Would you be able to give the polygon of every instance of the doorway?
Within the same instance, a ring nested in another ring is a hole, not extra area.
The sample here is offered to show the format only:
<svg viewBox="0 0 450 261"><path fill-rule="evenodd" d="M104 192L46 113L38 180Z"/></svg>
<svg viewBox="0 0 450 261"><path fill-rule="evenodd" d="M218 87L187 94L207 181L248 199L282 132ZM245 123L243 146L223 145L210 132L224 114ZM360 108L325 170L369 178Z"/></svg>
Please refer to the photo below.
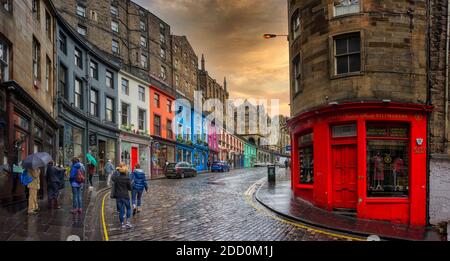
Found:
<svg viewBox="0 0 450 261"><path fill-rule="evenodd" d="M335 209L356 210L358 197L357 192L357 146L353 144L349 145L338 145L332 147L333 181L333 208Z"/></svg>
<svg viewBox="0 0 450 261"><path fill-rule="evenodd" d="M135 167L135 166L138 162L138 148L136 147L132 147L131 156L131 170L129 171L133 171Z"/></svg>
<svg viewBox="0 0 450 261"><path fill-rule="evenodd" d="M106 142L102 140L99 140L98 143L98 164L97 168L100 180L105 180L105 176L104 169L105 164L106 146Z"/></svg>

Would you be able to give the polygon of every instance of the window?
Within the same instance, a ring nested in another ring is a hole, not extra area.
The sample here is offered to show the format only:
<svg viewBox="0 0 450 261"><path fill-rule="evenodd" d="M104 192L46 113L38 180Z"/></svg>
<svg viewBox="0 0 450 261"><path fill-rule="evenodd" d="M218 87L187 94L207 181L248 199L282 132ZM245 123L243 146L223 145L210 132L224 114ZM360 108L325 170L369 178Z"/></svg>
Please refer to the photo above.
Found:
<svg viewBox="0 0 450 261"><path fill-rule="evenodd" d="M141 16L145 16L145 11L141 9L139 11L139 15Z"/></svg>
<svg viewBox="0 0 450 261"><path fill-rule="evenodd" d="M124 126L128 126L130 122L129 115L130 106L128 104L124 103L122 103L121 106L121 124Z"/></svg>
<svg viewBox="0 0 450 261"><path fill-rule="evenodd" d="M141 47L142 47L146 48L147 46L147 38L145 36L141 36L140 39L140 43Z"/></svg>
<svg viewBox="0 0 450 261"><path fill-rule="evenodd" d="M32 46L33 50L32 56L33 60L33 75L35 79L40 79L40 71L41 73L40 64L40 44L33 36L33 42Z"/></svg>
<svg viewBox="0 0 450 261"><path fill-rule="evenodd" d="M145 88L141 86L138 86L138 99L143 102L145 102Z"/></svg>
<svg viewBox="0 0 450 261"><path fill-rule="evenodd" d="M367 195L370 197L395 197L406 198L409 194L409 139L410 131L408 125L396 125L388 123L367 123Z"/></svg>
<svg viewBox="0 0 450 261"><path fill-rule="evenodd" d="M167 110L170 114L172 111L172 101L171 100L167 100Z"/></svg>
<svg viewBox="0 0 450 261"><path fill-rule="evenodd" d="M83 36L86 36L87 32L87 28L85 27L86 26L78 25L77 30L78 33Z"/></svg>
<svg viewBox="0 0 450 261"><path fill-rule="evenodd" d="M122 94L127 95L129 95L129 81L126 79L122 79Z"/></svg>
<svg viewBox="0 0 450 261"><path fill-rule="evenodd" d="M67 54L67 38L60 30L59 37L59 42L60 50L65 54Z"/></svg>
<svg viewBox="0 0 450 261"><path fill-rule="evenodd" d="M142 131L146 130L146 120L145 122L146 115L146 111L141 109L138 109L138 129Z"/></svg>
<svg viewBox="0 0 450 261"><path fill-rule="evenodd" d="M68 92L67 79L67 69L64 65L60 64L59 67L59 76L58 74L59 80L59 88L61 96L67 100L69 100Z"/></svg>
<svg viewBox="0 0 450 261"><path fill-rule="evenodd" d="M8 81L9 79L9 49L7 44L0 39L0 83L3 82Z"/></svg>
<svg viewBox="0 0 450 261"><path fill-rule="evenodd" d="M141 54L141 65L143 68L147 68L148 64L148 62L147 55L145 54Z"/></svg>
<svg viewBox="0 0 450 261"><path fill-rule="evenodd" d="M91 14L91 19L96 22L98 21L98 13L96 11L92 10L90 14Z"/></svg>
<svg viewBox="0 0 450 261"><path fill-rule="evenodd" d="M332 137L335 138L355 137L357 136L357 128L356 124L351 124L353 125L347 125L333 126L332 129Z"/></svg>
<svg viewBox="0 0 450 261"><path fill-rule="evenodd" d="M140 30L145 32L147 27L146 28L146 23L142 20L140 20Z"/></svg>
<svg viewBox="0 0 450 261"><path fill-rule="evenodd" d="M175 83L176 87L179 87L179 84L180 80L179 75L175 75Z"/></svg>
<svg viewBox="0 0 450 261"><path fill-rule="evenodd" d="M165 60L166 58L166 50L163 48L160 49L160 54L161 58Z"/></svg>
<svg viewBox="0 0 450 261"><path fill-rule="evenodd" d="M173 131L172 124L173 124L171 120L167 120L167 138L169 139L173 139Z"/></svg>
<svg viewBox="0 0 450 261"><path fill-rule="evenodd" d="M76 14L81 17L86 17L86 7L79 5L77 5Z"/></svg>
<svg viewBox="0 0 450 261"><path fill-rule="evenodd" d="M155 105L158 109L160 106L160 95L156 93L155 92L154 99Z"/></svg>
<svg viewBox="0 0 450 261"><path fill-rule="evenodd" d="M112 52L116 54L119 54L120 53L119 42L115 40L112 40Z"/></svg>
<svg viewBox="0 0 450 261"><path fill-rule="evenodd" d="M111 6L110 11L111 11L111 15L115 18L117 18L119 15L119 11L117 6Z"/></svg>
<svg viewBox="0 0 450 261"><path fill-rule="evenodd" d="M52 38L52 19L50 14L46 11L45 16L45 28L47 36L51 41Z"/></svg>
<svg viewBox="0 0 450 261"><path fill-rule="evenodd" d="M359 0L335 0L334 3L334 16L338 16L347 14L358 13L360 12L360 5Z"/></svg>
<svg viewBox="0 0 450 261"><path fill-rule="evenodd" d="M111 22L111 27L112 31L118 33L119 31L119 26L118 22L114 21Z"/></svg>
<svg viewBox="0 0 450 261"><path fill-rule="evenodd" d="M300 37L301 29L301 19L299 10L297 10L293 15L291 21L291 25L292 35L293 39L296 39L299 35Z"/></svg>
<svg viewBox="0 0 450 261"><path fill-rule="evenodd" d="M1 1L3 9L8 12L11 12L12 10L12 1L10 0L3 0Z"/></svg>
<svg viewBox="0 0 450 261"><path fill-rule="evenodd" d="M90 77L96 80L98 80L98 63L94 62L95 61L90 61Z"/></svg>
<svg viewBox="0 0 450 261"><path fill-rule="evenodd" d="M108 97L106 97L106 105L105 107L106 111L105 120L109 122L114 122L114 100L112 98Z"/></svg>
<svg viewBox="0 0 450 261"><path fill-rule="evenodd" d="M301 68L300 57L298 56L294 59L293 64L293 70L294 84L293 82L294 88L294 94L296 94L300 92L301 90Z"/></svg>
<svg viewBox="0 0 450 261"><path fill-rule="evenodd" d="M79 79L75 79L75 85L74 92L75 96L74 99L74 103L75 107L80 108L78 109L83 109L83 90L82 81Z"/></svg>
<svg viewBox="0 0 450 261"><path fill-rule="evenodd" d="M98 111L98 91L93 89L91 89L90 94L90 114L97 117L99 116Z"/></svg>
<svg viewBox="0 0 450 261"><path fill-rule="evenodd" d="M45 80L45 90L48 92L50 90L51 76L52 67L50 58L48 57L46 57L46 63Z"/></svg>
<svg viewBox="0 0 450 261"><path fill-rule="evenodd" d="M39 19L40 21L40 0L32 0L32 9L33 15L35 15L38 21Z"/></svg>
<svg viewBox="0 0 450 261"><path fill-rule="evenodd" d="M163 33L165 32L165 28L164 24L160 23L160 32Z"/></svg>
<svg viewBox="0 0 450 261"><path fill-rule="evenodd" d="M161 79L166 80L167 78L167 71L165 67L163 66L161 66L160 77Z"/></svg>
<svg viewBox="0 0 450 261"><path fill-rule="evenodd" d="M114 89L114 84L113 73L109 71L106 71L106 87L108 87L112 89Z"/></svg>
<svg viewBox="0 0 450 261"><path fill-rule="evenodd" d="M298 141L299 151L299 165L300 167L299 174L300 172L299 181L300 184L310 184L310 185L314 184L314 165L313 154L314 156L313 149L313 134L312 133L299 137Z"/></svg>
<svg viewBox="0 0 450 261"><path fill-rule="evenodd" d="M76 47L74 51L75 59L75 65L81 69L83 68L83 61L82 54L81 50L80 50L77 48Z"/></svg>
<svg viewBox="0 0 450 261"><path fill-rule="evenodd" d="M161 118L160 116L155 114L154 117L154 134L157 136L161 136Z"/></svg>
<svg viewBox="0 0 450 261"><path fill-rule="evenodd" d="M160 33L160 40L161 44L165 44L166 41L164 33Z"/></svg>
<svg viewBox="0 0 450 261"><path fill-rule="evenodd" d="M335 45L335 59L336 73L337 75L355 72L359 72L361 69L360 43L360 37L359 33L355 34L352 34L336 37L334 41Z"/></svg>

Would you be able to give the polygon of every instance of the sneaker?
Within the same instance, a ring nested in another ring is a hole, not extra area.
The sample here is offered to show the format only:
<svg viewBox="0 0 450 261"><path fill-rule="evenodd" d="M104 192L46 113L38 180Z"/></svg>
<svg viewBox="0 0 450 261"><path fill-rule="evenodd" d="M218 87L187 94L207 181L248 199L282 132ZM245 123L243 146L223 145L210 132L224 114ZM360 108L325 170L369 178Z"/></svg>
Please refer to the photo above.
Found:
<svg viewBox="0 0 450 261"><path fill-rule="evenodd" d="M121 227L122 229L126 229L127 228L125 223L121 223Z"/></svg>
<svg viewBox="0 0 450 261"><path fill-rule="evenodd" d="M137 212L137 209L135 207L133 210L133 216L135 216Z"/></svg>
<svg viewBox="0 0 450 261"><path fill-rule="evenodd" d="M133 227L131 223L131 222L128 221L125 226L126 226L127 229L131 229Z"/></svg>

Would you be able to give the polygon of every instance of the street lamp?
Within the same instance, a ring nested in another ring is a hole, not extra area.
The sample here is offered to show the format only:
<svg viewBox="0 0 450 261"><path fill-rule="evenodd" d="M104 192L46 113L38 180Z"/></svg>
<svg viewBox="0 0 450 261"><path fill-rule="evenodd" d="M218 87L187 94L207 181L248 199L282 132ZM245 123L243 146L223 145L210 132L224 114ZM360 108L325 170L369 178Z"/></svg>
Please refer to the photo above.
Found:
<svg viewBox="0 0 450 261"><path fill-rule="evenodd" d="M265 34L262 36L266 39L270 39L275 38L281 36L289 37L289 35L283 35L285 34L280 35L276 34Z"/></svg>

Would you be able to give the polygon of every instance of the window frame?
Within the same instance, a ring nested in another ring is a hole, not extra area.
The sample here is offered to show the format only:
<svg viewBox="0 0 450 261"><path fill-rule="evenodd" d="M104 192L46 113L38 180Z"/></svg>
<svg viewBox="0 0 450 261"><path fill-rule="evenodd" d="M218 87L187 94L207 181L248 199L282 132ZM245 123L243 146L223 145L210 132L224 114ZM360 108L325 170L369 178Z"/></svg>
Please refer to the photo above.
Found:
<svg viewBox="0 0 450 261"><path fill-rule="evenodd" d="M105 86L108 88L114 89L114 73L108 70L106 70L105 77Z"/></svg>
<svg viewBox="0 0 450 261"><path fill-rule="evenodd" d="M67 54L67 37L60 29L59 34L59 38L58 36L59 44L59 48L66 56Z"/></svg>
<svg viewBox="0 0 450 261"><path fill-rule="evenodd" d="M138 86L138 100L142 102L145 102L146 100L146 91L145 87L141 86Z"/></svg>
<svg viewBox="0 0 450 261"><path fill-rule="evenodd" d="M76 67L80 68L78 69L83 69L83 53L79 48L75 47L74 50L74 56L75 60L74 58L75 63L74 63ZM78 53L79 55L76 54Z"/></svg>
<svg viewBox="0 0 450 261"><path fill-rule="evenodd" d="M69 92L67 83L68 77L68 69L66 65L61 63L59 64L58 75L58 88L60 91L60 96L65 99L68 100L69 100ZM61 81L63 75L64 79L64 82Z"/></svg>
<svg viewBox="0 0 450 261"><path fill-rule="evenodd" d="M331 4L331 9L332 18L338 18L347 16L358 15L362 13L362 0L357 0L358 2L358 7L359 7L357 12L350 12L337 15L336 9L336 5L334 4L334 0ZM352 0L348 0L349 2L354 1ZM347 8L349 8L348 6Z"/></svg>
<svg viewBox="0 0 450 261"><path fill-rule="evenodd" d="M329 79L333 80L334 79L349 77L360 76L364 74L365 68L365 50L364 46L365 38L364 30L349 30L351 31L346 31L335 34L329 36ZM344 37L347 35L351 35L353 34L359 34L360 38L360 71L342 74L336 74L337 71L335 55L336 50L335 39L337 38Z"/></svg>
<svg viewBox="0 0 450 261"><path fill-rule="evenodd" d="M94 116L95 117L99 117L99 91L95 88L91 87L90 92L90 98L89 105L90 103L89 110L90 115ZM96 96L95 102L93 102L92 97L93 92L94 94L95 92ZM95 105L94 110L94 114L92 111L92 107L93 103Z"/></svg>
<svg viewBox="0 0 450 261"><path fill-rule="evenodd" d="M92 60L90 60L90 70L89 68L90 77L96 80L100 79L99 78L99 67L98 63ZM94 69L93 67L94 64Z"/></svg>
<svg viewBox="0 0 450 261"><path fill-rule="evenodd" d="M86 18L87 13L87 9L86 6L80 5L82 4L77 3L76 8L76 15L79 17Z"/></svg>
<svg viewBox="0 0 450 261"><path fill-rule="evenodd" d="M2 53L3 58L0 61L0 83L3 82L8 81L10 78L10 45L5 41L1 38L0 39L0 45L2 46L1 50L3 51L3 55Z"/></svg>
<svg viewBox="0 0 450 261"><path fill-rule="evenodd" d="M147 122L146 118L147 110L140 108L138 108L138 118L137 116L138 122L138 130L143 131L145 131L147 128ZM141 115L142 111L144 113ZM142 129L141 126L141 122L142 124ZM143 116L142 120L141 117L142 116Z"/></svg>
<svg viewBox="0 0 450 261"><path fill-rule="evenodd" d="M79 109L83 110L84 108L84 89L83 82L80 78L76 77L75 76L74 83L74 106ZM77 92L77 83L79 83L79 92ZM79 104L77 104L77 97L79 97Z"/></svg>
<svg viewBox="0 0 450 261"><path fill-rule="evenodd" d="M350 74L360 73L361 71L361 67L362 61L361 63L362 56L361 49L361 35L357 33L349 33L347 34L337 35L333 37L333 43L334 49L333 47L334 62L335 68L334 73L336 76ZM342 73L338 73L338 58L340 58L341 57L346 57L348 58L347 65L347 71ZM356 35L358 35L359 41L359 51L355 51L351 52L349 50L349 40L353 38L355 38ZM359 70L357 71L351 71L351 66L350 57L355 55L359 55L360 59L359 60ZM346 41L346 46L347 50L346 52L341 54L337 54L337 42L338 40L342 40L345 39Z"/></svg>
<svg viewBox="0 0 450 261"><path fill-rule="evenodd" d="M114 20L112 20L111 23L111 30L115 33L119 33L120 31L119 26L119 22L118 22ZM118 26L115 26L116 25Z"/></svg>
<svg viewBox="0 0 450 261"><path fill-rule="evenodd" d="M105 96L105 121L108 122L114 123L115 119L115 118L114 111L115 113L114 106L115 102L114 98L113 98L109 96ZM108 108L108 101L111 101L111 108ZM108 112L112 113L111 114L111 119L108 119Z"/></svg>
<svg viewBox="0 0 450 261"><path fill-rule="evenodd" d="M119 17L119 10L118 6L112 5L110 7L110 12L112 16L112 17L117 18Z"/></svg>
<svg viewBox="0 0 450 261"><path fill-rule="evenodd" d="M77 26L77 33L83 36L86 36L87 34L87 30L88 30L86 26L79 24Z"/></svg>
<svg viewBox="0 0 450 261"><path fill-rule="evenodd" d="M121 91L123 95L125 95L129 96L129 80L124 78L122 78L121 85ZM126 83L126 85L123 84Z"/></svg>
<svg viewBox="0 0 450 261"><path fill-rule="evenodd" d="M45 28L47 36L49 40L52 40L52 32L53 31L52 24L52 18L50 14L46 9L45 12Z"/></svg>
<svg viewBox="0 0 450 261"><path fill-rule="evenodd" d="M119 41L118 41L114 39L112 39L112 50L113 54L120 54L120 45ZM116 50L115 48L115 44L117 44Z"/></svg>
<svg viewBox="0 0 450 261"><path fill-rule="evenodd" d="M158 114L154 113L153 116L154 117L153 124L153 131L155 136L157 136L161 137L162 135L162 121L161 123L162 117ZM159 119L159 123L158 128L155 127L157 127L156 123L157 123L156 119L158 118ZM157 132L156 130L158 130L158 134Z"/></svg>
<svg viewBox="0 0 450 261"><path fill-rule="evenodd" d="M161 98L159 94L158 93L154 93L154 97L153 101L154 99L154 104L156 108L160 108L160 98Z"/></svg>
<svg viewBox="0 0 450 261"><path fill-rule="evenodd" d="M148 55L144 53L141 53L140 56L140 64L143 68L147 69L148 67Z"/></svg>
<svg viewBox="0 0 450 261"><path fill-rule="evenodd" d="M131 108L130 104L125 102L121 101L121 125L124 126L129 126L131 122L131 119L130 114ZM126 112L126 116L124 113L123 107L125 104L127 109ZM125 115L127 120L126 123L125 125L123 121Z"/></svg>
<svg viewBox="0 0 450 261"><path fill-rule="evenodd" d="M33 35L32 50L32 61L33 61L32 65L33 71L32 69L33 74L33 78L39 80L41 79L41 46L39 41Z"/></svg>

